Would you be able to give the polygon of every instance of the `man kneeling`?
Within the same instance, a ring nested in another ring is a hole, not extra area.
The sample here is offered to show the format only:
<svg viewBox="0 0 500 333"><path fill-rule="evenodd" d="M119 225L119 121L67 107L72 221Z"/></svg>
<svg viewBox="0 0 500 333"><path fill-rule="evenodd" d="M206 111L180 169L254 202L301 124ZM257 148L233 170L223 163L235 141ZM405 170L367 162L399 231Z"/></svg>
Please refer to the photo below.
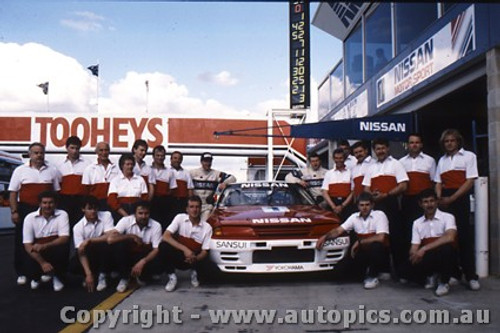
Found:
<svg viewBox="0 0 500 333"><path fill-rule="evenodd" d="M429 189L422 191L419 195L419 204L424 211L424 215L418 219L414 221L412 231L412 244L410 250L410 261L416 274L424 274L427 278L425 288L430 289L435 287L436 279L439 279L439 284L435 292L436 296L443 296L449 292L449 280L452 273L456 271L457 259L457 255L454 245L457 235L457 230L455 218L452 214L446 213L439 210L437 196L433 189Z"/></svg>
<svg viewBox="0 0 500 333"><path fill-rule="evenodd" d="M354 264L364 272L368 268L364 284L364 289L371 289L376 288L379 283L378 276L383 270L388 268L389 257L388 238L389 232L388 219L384 212L377 210L373 210L374 204L373 196L370 193L364 192L358 196L357 204L359 212L353 214L340 226L332 230L325 235L319 238L315 248L321 249L326 240L334 239L347 232L354 230L358 238L351 248L351 255L354 260Z"/></svg>
<svg viewBox="0 0 500 333"><path fill-rule="evenodd" d="M110 245L107 244L107 240L111 232L114 228L113 217L109 211L98 211L99 207L99 202L97 198L93 196L85 196L82 201L82 211L84 215L80 221L73 227L73 237L76 255L72 257L70 265L71 270L79 273L83 272L85 277L84 286L89 292L104 290L107 286L106 279L106 273L110 272L111 256ZM97 275L97 288L95 285L95 279Z"/></svg>
<svg viewBox="0 0 500 333"><path fill-rule="evenodd" d="M130 277L134 277L139 285L143 285L145 280L149 278L154 274L158 274L161 270L157 255L159 252L158 247L161 241L161 227L160 223L150 218L150 204L146 201L140 201L135 204L134 215L132 215L121 218L109 236L108 243L113 245L113 250L115 257L115 262L118 267L120 279L116 289L119 293L127 290Z"/></svg>
<svg viewBox="0 0 500 333"><path fill-rule="evenodd" d="M169 277L169 280L164 289L169 292L175 289L177 282L177 277L175 273L176 268L182 270L192 269L191 276L191 283L194 288L199 286L198 274L202 281L206 278L206 274L209 268L210 262L208 257L209 243L212 233L212 228L207 222L201 219L201 212L202 202L199 196L194 196L188 197L187 214L178 214L167 228L163 236L163 241L160 245L160 250L162 261L166 266L166 271Z"/></svg>
<svg viewBox="0 0 500 333"><path fill-rule="evenodd" d="M28 214L25 219L23 229L23 241L25 249L29 256L26 263L26 271L29 278L31 278L31 289L38 289L40 278L43 280L48 280L52 277L54 291L59 291L63 289L64 285L60 280L61 276L65 274L68 262L69 242L69 222L68 215L65 211L56 209L56 201L57 193L50 191L45 191L39 194L39 210Z"/></svg>

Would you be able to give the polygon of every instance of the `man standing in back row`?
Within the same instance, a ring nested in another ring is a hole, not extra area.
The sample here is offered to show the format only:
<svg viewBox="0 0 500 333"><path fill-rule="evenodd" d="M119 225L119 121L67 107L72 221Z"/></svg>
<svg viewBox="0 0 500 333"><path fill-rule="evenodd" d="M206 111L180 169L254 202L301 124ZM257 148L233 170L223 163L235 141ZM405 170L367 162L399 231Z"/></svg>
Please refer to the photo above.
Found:
<svg viewBox="0 0 500 333"><path fill-rule="evenodd" d="M213 207L212 199L217 190L223 190L227 184L234 183L237 179L233 176L211 168L213 159L213 157L211 153L206 152L201 155L201 167L190 171L190 173L194 186L193 194L199 196L202 201L202 208L201 219L207 221Z"/></svg>
<svg viewBox="0 0 500 333"><path fill-rule="evenodd" d="M469 151L463 149L463 138L459 132L455 129L447 129L442 134L440 140L441 147L445 153L438 162L435 179L436 185L436 192L439 199L439 205L445 211L454 215L456 219L459 247L460 264L466 279L471 290L479 290L480 286L475 269L474 254L474 243L473 230L469 227L470 207L470 203L469 194L474 184L474 180L478 177L477 160L475 154Z"/></svg>
<svg viewBox="0 0 500 333"><path fill-rule="evenodd" d="M299 170L295 170L287 174L284 180L289 183L299 183L302 187L306 188L313 197L313 198L317 200L322 197L322 191L321 187L323 183L324 177L328 170L322 167L320 157L316 153L312 153L308 155L309 165L305 168Z"/></svg>

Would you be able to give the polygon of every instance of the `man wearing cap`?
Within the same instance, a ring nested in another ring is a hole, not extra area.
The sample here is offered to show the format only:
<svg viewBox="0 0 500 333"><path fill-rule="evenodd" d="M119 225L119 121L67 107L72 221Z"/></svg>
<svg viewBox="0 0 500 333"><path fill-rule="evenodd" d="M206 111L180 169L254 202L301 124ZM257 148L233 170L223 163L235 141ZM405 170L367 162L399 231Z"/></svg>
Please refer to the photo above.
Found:
<svg viewBox="0 0 500 333"><path fill-rule="evenodd" d="M206 152L201 155L201 167L190 171L190 173L194 186L193 194L199 196L202 200L202 211L201 216L202 220L207 220L213 207L213 203L209 203L217 190L223 190L227 184L234 183L237 179L233 176L211 168L213 159L212 153ZM207 203L207 198L211 198L209 200Z"/></svg>

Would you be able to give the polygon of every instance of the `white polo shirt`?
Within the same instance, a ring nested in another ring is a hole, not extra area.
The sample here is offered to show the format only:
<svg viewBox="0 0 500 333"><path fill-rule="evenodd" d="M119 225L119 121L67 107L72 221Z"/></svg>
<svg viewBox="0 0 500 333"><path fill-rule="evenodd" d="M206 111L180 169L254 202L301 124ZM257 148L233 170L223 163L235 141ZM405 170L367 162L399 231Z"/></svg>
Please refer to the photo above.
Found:
<svg viewBox="0 0 500 333"><path fill-rule="evenodd" d="M177 187L173 194L176 197L184 198L187 197L187 190L192 190L194 189L194 185L191 177L190 172L182 168L178 170L172 167L168 169L171 170L174 174L176 181Z"/></svg>
<svg viewBox="0 0 500 333"><path fill-rule="evenodd" d="M114 229L114 222L111 213L107 211L99 211L97 214L97 221L93 223L88 221L85 216L73 227L73 237L75 248L79 248L82 242L88 239L95 238L102 236L104 233Z"/></svg>
<svg viewBox="0 0 500 333"><path fill-rule="evenodd" d="M43 191L49 190L60 191L60 186L57 177L57 172L55 168L45 164L39 169L30 166L29 160L27 163L19 166L15 169L11 177L8 190L11 191L19 192L19 201L25 203L35 206L38 206L38 194Z"/></svg>
<svg viewBox="0 0 500 333"><path fill-rule="evenodd" d="M148 165L144 162L144 159L140 165L137 161L133 169L134 174L139 175L137 176L142 176L145 181L147 180L148 183L155 183L154 180L154 175L152 175L152 168Z"/></svg>
<svg viewBox="0 0 500 333"><path fill-rule="evenodd" d="M414 158L408 154L399 160L404 167L407 173L409 180L408 187L406 191L405 190L405 195L417 195L423 190L428 188L432 188L432 182L435 177L436 163L434 159L428 155L422 152L421 152Z"/></svg>
<svg viewBox="0 0 500 333"><path fill-rule="evenodd" d="M147 185L142 177L137 175L134 175L129 179L122 174L112 179L110 183L108 192L108 196L113 193L116 193L118 198L124 197L139 198L144 194L148 193Z"/></svg>
<svg viewBox="0 0 500 333"><path fill-rule="evenodd" d="M357 196L362 193L364 189L362 183L365 175L368 171L371 166L376 162L372 157L368 155L361 163L356 163L351 169L351 173L352 187L355 195Z"/></svg>
<svg viewBox="0 0 500 333"><path fill-rule="evenodd" d="M421 244L422 240L429 238L433 238L440 237L448 230L457 230L455 219L455 217L451 214L441 211L437 209L435 214L432 219L426 219L425 215L421 217L414 221L412 229L412 239L411 243L416 245Z"/></svg>
<svg viewBox="0 0 500 333"><path fill-rule="evenodd" d="M155 196L166 196L169 191L177 188L177 183L175 175L172 169L164 168L157 168L152 166L151 168L156 187L155 188Z"/></svg>
<svg viewBox="0 0 500 333"><path fill-rule="evenodd" d="M162 238L162 229L160 223L150 218L147 225L141 229L137 223L134 214L126 217L121 218L117 224L114 229L120 233L125 235L132 234L140 237L145 244L151 244L153 248L158 248Z"/></svg>
<svg viewBox="0 0 500 333"><path fill-rule="evenodd" d="M468 179L478 178L477 159L475 154L462 148L455 154L451 156L446 154L441 157L438 163L434 180L437 183L443 183L444 188L451 189L457 189Z"/></svg>
<svg viewBox="0 0 500 333"><path fill-rule="evenodd" d="M326 190L331 197L341 197L346 198L351 192L351 170L347 168L340 170L335 167L335 168L328 171L325 175L321 189Z"/></svg>
<svg viewBox="0 0 500 333"><path fill-rule="evenodd" d="M344 163L347 169L351 170L354 166L355 165L357 164L357 160L353 155L349 154L345 160Z"/></svg>
<svg viewBox="0 0 500 333"><path fill-rule="evenodd" d="M61 189L60 193L64 195L81 195L85 194L85 189L82 182L83 175L84 171L89 164L89 162L80 157L76 162L72 162L67 158L61 163L57 167L57 172L58 180L61 185Z"/></svg>
<svg viewBox="0 0 500 333"><path fill-rule="evenodd" d="M181 236L195 240L197 243L202 244L202 250L209 250L209 244L212 234L212 227L205 221L202 219L198 225L194 226L190 220L188 214L178 214L167 228L173 235L177 234Z"/></svg>
<svg viewBox="0 0 500 333"><path fill-rule="evenodd" d="M40 209L31 213L26 216L23 227L23 243L33 243L37 239L55 236L69 236L69 221L68 214L63 210L56 209L53 215L47 219L42 215L40 213Z"/></svg>
<svg viewBox="0 0 500 333"><path fill-rule="evenodd" d="M114 178L121 174L121 172L116 164L110 163L106 168L101 164L96 163L92 163L85 168L82 178L82 184L90 186L90 195L92 195L99 199L103 199L107 198L109 186L110 181Z"/></svg>
<svg viewBox="0 0 500 333"><path fill-rule="evenodd" d="M399 183L410 180L402 164L396 159L389 155L385 160L381 162L377 160L368 170L363 180L362 185L371 188L372 192L377 190L383 193L387 193Z"/></svg>
<svg viewBox="0 0 500 333"><path fill-rule="evenodd" d="M361 216L359 212L352 214L341 226L345 231L349 231L354 230L355 233L363 235L368 234L375 234L382 233L389 234L389 225L388 220L386 214L382 211L376 210L372 210L369 214L366 219Z"/></svg>

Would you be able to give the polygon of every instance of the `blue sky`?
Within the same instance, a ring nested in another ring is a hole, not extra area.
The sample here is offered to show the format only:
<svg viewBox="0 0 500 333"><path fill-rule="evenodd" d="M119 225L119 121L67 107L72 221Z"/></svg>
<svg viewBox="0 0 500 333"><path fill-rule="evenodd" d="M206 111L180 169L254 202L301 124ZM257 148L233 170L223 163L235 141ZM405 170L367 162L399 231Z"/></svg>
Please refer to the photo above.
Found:
<svg viewBox="0 0 500 333"><path fill-rule="evenodd" d="M85 68L99 61L100 67L99 105L111 112L135 103L142 104L145 91L133 96L135 90L145 90L144 79L150 80L151 107L155 111L181 113L204 107L214 111L218 107L227 111L226 113L259 114L271 106L286 107L288 102L288 4L281 2L175 2L29 1L3 0L0 4L0 46L12 43L23 45L34 43L42 45L49 49L9 48L9 53L0 52L0 59L5 69L12 69L22 61L34 61L33 72L17 75L14 71L0 79L0 99L4 89L13 89L10 80L50 80L53 106L73 107L78 111L91 110L91 102L85 107L79 107L86 95L95 96L94 79ZM341 42L311 26L311 65L313 82L319 83L341 56ZM39 91L33 89L33 101L24 95L26 110L38 110ZM0 111L15 111L23 106L23 101L0 104ZM77 91L71 91L72 78L78 82ZM8 98L22 98L13 91L9 91ZM318 4L311 4L311 19ZM72 95L80 97L71 101ZM159 95L169 95L167 100Z"/></svg>

